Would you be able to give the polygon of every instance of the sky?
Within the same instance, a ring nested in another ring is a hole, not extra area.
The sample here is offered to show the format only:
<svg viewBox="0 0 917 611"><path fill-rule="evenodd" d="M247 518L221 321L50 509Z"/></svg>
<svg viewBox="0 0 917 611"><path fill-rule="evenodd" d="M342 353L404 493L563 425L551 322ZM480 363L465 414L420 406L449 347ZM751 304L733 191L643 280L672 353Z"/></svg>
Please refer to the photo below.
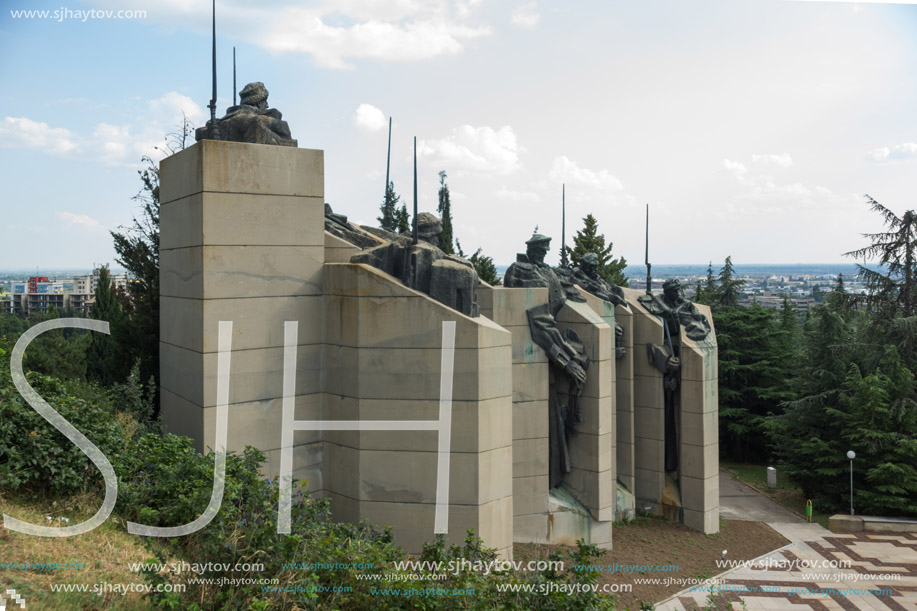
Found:
<svg viewBox="0 0 917 611"><path fill-rule="evenodd" d="M447 171L456 235L467 254L481 248L499 264L510 264L535 229L554 238L548 261L556 260L561 240L561 192L565 184L567 244L591 212L617 255L643 267L646 203L650 206L650 259L657 264L720 264L729 255L736 264L842 262L844 253L867 244L861 233L882 230L881 217L869 210L864 193L900 214L917 203L917 4L907 3L753 0L504 1L500 0L344 0L328 2L217 0L218 114L232 103L232 48L236 46L239 86L262 80L301 147L325 150L325 200L354 222L374 224L383 195L388 117L393 121L391 180L410 209L413 137L418 138L419 210L435 212L440 171ZM132 223L144 157L163 158L165 135L180 126L182 113L198 127L205 122L210 94L210 0L0 0L0 269L117 267L108 231ZM19 11L50 11L48 18L13 16Z"/></svg>

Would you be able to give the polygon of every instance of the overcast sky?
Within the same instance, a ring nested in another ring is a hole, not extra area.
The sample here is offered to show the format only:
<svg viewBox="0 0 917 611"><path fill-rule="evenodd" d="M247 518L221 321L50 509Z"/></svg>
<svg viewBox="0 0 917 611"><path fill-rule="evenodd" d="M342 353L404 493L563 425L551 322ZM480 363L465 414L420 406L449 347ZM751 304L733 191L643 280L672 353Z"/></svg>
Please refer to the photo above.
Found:
<svg viewBox="0 0 917 611"><path fill-rule="evenodd" d="M325 201L354 221L374 224L384 187L387 117L393 116L392 181L410 207L412 137L418 137L420 210L435 211L439 170L448 172L456 234L467 253L481 246L499 264L510 264L535 227L554 238L549 260L556 259L561 234L561 184L566 182L567 242L591 212L618 255L643 266L644 204L650 203L651 260L658 264L721 262L729 254L736 263L843 262L842 253L864 245L860 232L881 230L880 218L869 211L862 194L868 193L899 214L917 206L917 8L911 4L773 0L645 0L578 2L471 0L346 0L329 2L217 0L220 115L232 101L232 46L237 48L239 89L249 81L263 81L301 147L325 150ZM202 126L210 93L210 0L1 0L0 23L0 268L81 267L114 261L108 229L131 222L141 156L162 157L156 147L179 124L182 112ZM147 11L145 18L121 19L77 15L90 9ZM14 18L11 10L70 10L63 18Z"/></svg>

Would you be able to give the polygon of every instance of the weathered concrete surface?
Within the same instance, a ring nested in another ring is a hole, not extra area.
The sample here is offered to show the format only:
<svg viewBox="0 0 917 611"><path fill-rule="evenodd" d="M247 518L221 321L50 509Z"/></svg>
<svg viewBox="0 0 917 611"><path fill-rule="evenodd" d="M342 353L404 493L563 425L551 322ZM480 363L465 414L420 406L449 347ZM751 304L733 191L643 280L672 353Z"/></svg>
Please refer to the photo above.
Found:
<svg viewBox="0 0 917 611"><path fill-rule="evenodd" d="M750 521L773 522L803 522L804 520L799 516L759 493L747 485L737 481L728 473L721 471L719 475L720 505L720 517L724 519Z"/></svg>

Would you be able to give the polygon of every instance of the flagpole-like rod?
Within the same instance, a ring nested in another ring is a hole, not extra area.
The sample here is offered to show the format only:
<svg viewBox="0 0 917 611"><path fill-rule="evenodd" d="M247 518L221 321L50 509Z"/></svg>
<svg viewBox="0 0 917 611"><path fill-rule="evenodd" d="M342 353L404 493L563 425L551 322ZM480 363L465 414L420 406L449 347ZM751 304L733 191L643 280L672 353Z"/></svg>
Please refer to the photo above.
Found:
<svg viewBox="0 0 917 611"><path fill-rule="evenodd" d="M389 122L388 141L387 150L386 173L386 179L385 186L384 199L385 205L388 205L388 197L387 197L390 179L390 156L391 144L392 122L392 117L390 117Z"/></svg>
<svg viewBox="0 0 917 611"><path fill-rule="evenodd" d="M216 59L216 40L215 17L215 0L213 0L212 5L212 97L209 105L211 117L209 133L210 139L215 140L219 139L218 129L216 123L217 78Z"/></svg>
<svg viewBox="0 0 917 611"><path fill-rule="evenodd" d="M647 268L646 291L646 295L651 295L651 287L652 283L651 270L651 266L648 255L648 239L649 217L649 208L647 203L646 205L646 220L645 263Z"/></svg>
<svg viewBox="0 0 917 611"><path fill-rule="evenodd" d="M417 163L416 140L416 135L414 138L414 173L413 196L413 211L412 244L418 244L418 232L417 217L418 213L417 190Z"/></svg>
<svg viewBox="0 0 917 611"><path fill-rule="evenodd" d="M237 106L237 95L236 72L236 49L237 48L233 47L233 106Z"/></svg>
<svg viewBox="0 0 917 611"><path fill-rule="evenodd" d="M567 255L565 247L565 182L562 186L562 232L561 241L562 245L561 250L561 265L566 267L567 263Z"/></svg>

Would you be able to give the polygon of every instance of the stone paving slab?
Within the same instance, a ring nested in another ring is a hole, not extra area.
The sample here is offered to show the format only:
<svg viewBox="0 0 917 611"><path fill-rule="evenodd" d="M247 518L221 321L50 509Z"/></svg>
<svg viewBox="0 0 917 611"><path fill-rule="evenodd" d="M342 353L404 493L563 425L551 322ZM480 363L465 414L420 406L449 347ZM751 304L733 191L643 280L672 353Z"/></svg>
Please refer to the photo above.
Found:
<svg viewBox="0 0 917 611"><path fill-rule="evenodd" d="M725 609L727 601L733 609L764 610L917 611L917 533L886 534L870 533L833 533L817 524L770 522L770 526L791 541L789 545L741 566L727 571L714 578L720 591L718 609ZM706 608L709 591L693 591L689 588L656 605L658 611L687 611Z"/></svg>

